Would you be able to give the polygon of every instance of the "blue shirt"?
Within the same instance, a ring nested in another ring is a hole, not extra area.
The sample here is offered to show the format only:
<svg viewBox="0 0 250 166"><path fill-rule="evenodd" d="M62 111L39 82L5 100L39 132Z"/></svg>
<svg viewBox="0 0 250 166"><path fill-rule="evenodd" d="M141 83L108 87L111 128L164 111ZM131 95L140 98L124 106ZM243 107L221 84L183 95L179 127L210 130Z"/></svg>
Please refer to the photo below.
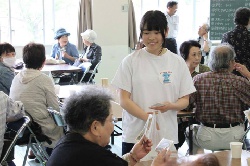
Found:
<svg viewBox="0 0 250 166"><path fill-rule="evenodd" d="M9 95L10 89L12 82L13 79L15 75L14 73L14 69L13 71L12 69L5 65L1 62L0 63L0 91L2 91L6 94Z"/></svg>
<svg viewBox="0 0 250 166"><path fill-rule="evenodd" d="M67 54L71 56L76 58L76 60L79 56L78 50L77 50L76 46L68 42L66 46L66 50ZM60 46L58 42L57 44L53 45L51 55L51 57L55 58L57 56L55 55L60 55L61 53L60 49L62 48ZM62 57L62 61L63 60L68 64L72 65L74 62L67 58Z"/></svg>

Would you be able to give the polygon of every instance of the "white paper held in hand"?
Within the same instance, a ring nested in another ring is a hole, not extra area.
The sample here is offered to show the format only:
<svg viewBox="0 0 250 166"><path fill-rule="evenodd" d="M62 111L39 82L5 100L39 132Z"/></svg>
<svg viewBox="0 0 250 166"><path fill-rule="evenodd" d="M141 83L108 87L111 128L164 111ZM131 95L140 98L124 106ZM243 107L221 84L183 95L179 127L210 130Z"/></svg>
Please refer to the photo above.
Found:
<svg viewBox="0 0 250 166"><path fill-rule="evenodd" d="M148 135L146 135L148 130L149 130L150 127L152 122L152 117L153 117L150 113L148 117L148 118L145 124L143 129L140 133L136 138L137 142L138 141L143 137L144 134L148 139Z"/></svg>
<svg viewBox="0 0 250 166"><path fill-rule="evenodd" d="M152 107L160 107L165 106L165 105L161 103L157 103L151 106Z"/></svg>
<svg viewBox="0 0 250 166"><path fill-rule="evenodd" d="M148 138L149 138L148 131L150 128L152 121L152 117L153 117L150 113L147 121L145 125L145 130L144 135Z"/></svg>
<svg viewBox="0 0 250 166"><path fill-rule="evenodd" d="M155 150L156 152L160 152L164 149L169 148L170 149L174 142L174 141L163 138L162 139L156 147Z"/></svg>

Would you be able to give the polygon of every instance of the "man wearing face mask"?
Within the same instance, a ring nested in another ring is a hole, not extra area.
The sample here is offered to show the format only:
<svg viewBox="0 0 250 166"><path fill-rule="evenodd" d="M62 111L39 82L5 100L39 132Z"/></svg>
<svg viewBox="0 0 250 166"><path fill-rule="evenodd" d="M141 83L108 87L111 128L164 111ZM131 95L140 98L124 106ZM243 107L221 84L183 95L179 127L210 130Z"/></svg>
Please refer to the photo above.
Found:
<svg viewBox="0 0 250 166"><path fill-rule="evenodd" d="M243 64L248 68L246 69L250 70L250 25L250 8L244 7L239 7L235 12L234 19L234 23L236 24L235 28L231 31L227 32L228 33L223 34L222 38L221 43L228 43L234 47L234 52L235 50L236 56L235 61L239 63ZM238 72L234 71L235 74L240 75L242 75Z"/></svg>
<svg viewBox="0 0 250 166"><path fill-rule="evenodd" d="M11 84L14 77L15 76L13 66L15 65L16 59L15 54L15 49L11 44L7 43L0 43L0 91L2 91L8 95L9 95L10 89Z"/></svg>

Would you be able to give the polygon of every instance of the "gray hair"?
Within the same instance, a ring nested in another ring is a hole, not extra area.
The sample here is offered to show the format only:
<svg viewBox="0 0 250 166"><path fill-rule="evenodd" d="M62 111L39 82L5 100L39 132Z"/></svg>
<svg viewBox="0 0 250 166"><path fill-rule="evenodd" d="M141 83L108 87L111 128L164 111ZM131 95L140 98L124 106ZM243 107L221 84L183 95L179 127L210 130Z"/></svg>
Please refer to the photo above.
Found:
<svg viewBox="0 0 250 166"><path fill-rule="evenodd" d="M211 31L210 30L210 27L208 23L204 23L203 25L205 25L206 31L207 32Z"/></svg>
<svg viewBox="0 0 250 166"><path fill-rule="evenodd" d="M87 29L85 32L81 33L82 38L86 40L91 43L94 43L97 37L97 35L95 31L90 29Z"/></svg>
<svg viewBox="0 0 250 166"><path fill-rule="evenodd" d="M230 67L230 61L234 60L236 56L235 52L233 48L230 44L226 43L223 43L214 48L210 55L210 58L208 64L209 68L213 71L219 71L223 70L231 68Z"/></svg>
<svg viewBox="0 0 250 166"><path fill-rule="evenodd" d="M92 124L95 120L100 122L104 125L105 122L110 113L111 104L110 102L112 99L111 93L105 88L93 85L84 85L82 89L78 92L66 99L65 103L62 109L62 113L63 115L69 131L71 131L83 134L87 133Z"/></svg>

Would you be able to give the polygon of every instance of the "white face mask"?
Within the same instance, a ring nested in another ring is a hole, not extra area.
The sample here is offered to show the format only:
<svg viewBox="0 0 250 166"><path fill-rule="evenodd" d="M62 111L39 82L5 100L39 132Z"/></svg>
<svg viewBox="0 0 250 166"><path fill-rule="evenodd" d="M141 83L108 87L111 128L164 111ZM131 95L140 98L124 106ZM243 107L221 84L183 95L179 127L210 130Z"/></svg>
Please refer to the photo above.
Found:
<svg viewBox="0 0 250 166"><path fill-rule="evenodd" d="M3 58L3 62L6 66L10 67L13 67L14 66L16 61L16 57L5 57Z"/></svg>

